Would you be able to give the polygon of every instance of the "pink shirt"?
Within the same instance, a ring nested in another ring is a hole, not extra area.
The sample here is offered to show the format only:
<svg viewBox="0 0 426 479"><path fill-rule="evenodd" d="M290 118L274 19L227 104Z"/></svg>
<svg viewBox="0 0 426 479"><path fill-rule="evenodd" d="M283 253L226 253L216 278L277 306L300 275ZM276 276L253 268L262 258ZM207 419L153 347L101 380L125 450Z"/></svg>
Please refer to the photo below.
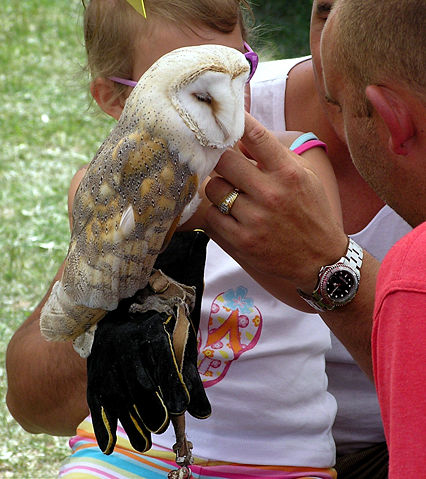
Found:
<svg viewBox="0 0 426 479"><path fill-rule="evenodd" d="M377 280L376 299L372 340L373 362L375 379L390 456L389 478L426 477L426 222L404 237L392 248L383 261Z"/></svg>

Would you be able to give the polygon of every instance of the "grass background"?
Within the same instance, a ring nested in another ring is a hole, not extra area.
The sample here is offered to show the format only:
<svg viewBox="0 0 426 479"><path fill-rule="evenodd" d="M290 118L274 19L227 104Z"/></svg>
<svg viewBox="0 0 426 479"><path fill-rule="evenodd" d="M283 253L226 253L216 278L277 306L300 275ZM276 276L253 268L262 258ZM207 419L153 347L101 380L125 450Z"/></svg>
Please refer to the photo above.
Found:
<svg viewBox="0 0 426 479"><path fill-rule="evenodd" d="M90 102L87 93L87 78L81 73L84 57L81 33L82 7L79 1L55 0L9 0L2 3L0 39L0 396L0 478L45 479L56 477L60 462L68 453L67 438L27 434L11 417L5 405L6 377L4 364L7 345L13 333L40 301L64 257L69 241L66 192L74 172L92 157L100 143L111 129L113 122L89 109ZM258 1L253 9L259 26L255 43L270 59L304 55L308 53L309 16L311 0L292 0Z"/></svg>

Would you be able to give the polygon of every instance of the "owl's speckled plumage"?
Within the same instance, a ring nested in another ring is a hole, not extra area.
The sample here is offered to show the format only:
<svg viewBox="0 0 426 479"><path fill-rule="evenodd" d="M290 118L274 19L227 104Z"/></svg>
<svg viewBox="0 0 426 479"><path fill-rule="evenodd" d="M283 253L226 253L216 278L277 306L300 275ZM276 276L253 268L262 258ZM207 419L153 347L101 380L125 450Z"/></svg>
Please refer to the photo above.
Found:
<svg viewBox="0 0 426 479"><path fill-rule="evenodd" d="M198 187L215 166L224 150L236 143L243 133L244 121L244 85L249 73L249 66L243 54L234 49L217 45L203 45L178 49L160 58L142 77L128 99L119 121L90 164L76 194L73 207L73 228L63 276L55 285L41 313L41 329L43 336L51 340L75 339L103 317L106 311L115 309L120 300L131 296L146 285L156 259L168 234L182 215L181 223L190 217L198 200L196 194Z"/></svg>

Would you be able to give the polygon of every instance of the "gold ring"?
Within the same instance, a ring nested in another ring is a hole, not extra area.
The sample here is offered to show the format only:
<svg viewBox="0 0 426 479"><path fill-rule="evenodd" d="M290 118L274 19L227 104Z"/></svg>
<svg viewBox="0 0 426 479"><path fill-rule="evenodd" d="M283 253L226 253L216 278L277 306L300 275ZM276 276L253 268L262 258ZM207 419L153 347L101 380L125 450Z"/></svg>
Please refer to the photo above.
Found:
<svg viewBox="0 0 426 479"><path fill-rule="evenodd" d="M231 209L234 203L239 195L239 191L235 188L234 190L227 194L223 199L221 203L217 206L219 210L222 214L229 215L231 211Z"/></svg>

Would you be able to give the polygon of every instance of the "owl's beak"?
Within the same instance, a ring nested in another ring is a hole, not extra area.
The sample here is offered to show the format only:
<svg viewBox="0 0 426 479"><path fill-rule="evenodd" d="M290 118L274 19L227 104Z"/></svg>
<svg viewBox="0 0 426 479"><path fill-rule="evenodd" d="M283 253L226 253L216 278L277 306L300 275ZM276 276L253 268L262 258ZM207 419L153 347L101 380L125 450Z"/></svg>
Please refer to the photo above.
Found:
<svg viewBox="0 0 426 479"><path fill-rule="evenodd" d="M230 136L230 134L228 130L224 124L223 124L219 118L215 117L215 120L217 124L222 132L224 136L224 141L222 142L226 143Z"/></svg>

